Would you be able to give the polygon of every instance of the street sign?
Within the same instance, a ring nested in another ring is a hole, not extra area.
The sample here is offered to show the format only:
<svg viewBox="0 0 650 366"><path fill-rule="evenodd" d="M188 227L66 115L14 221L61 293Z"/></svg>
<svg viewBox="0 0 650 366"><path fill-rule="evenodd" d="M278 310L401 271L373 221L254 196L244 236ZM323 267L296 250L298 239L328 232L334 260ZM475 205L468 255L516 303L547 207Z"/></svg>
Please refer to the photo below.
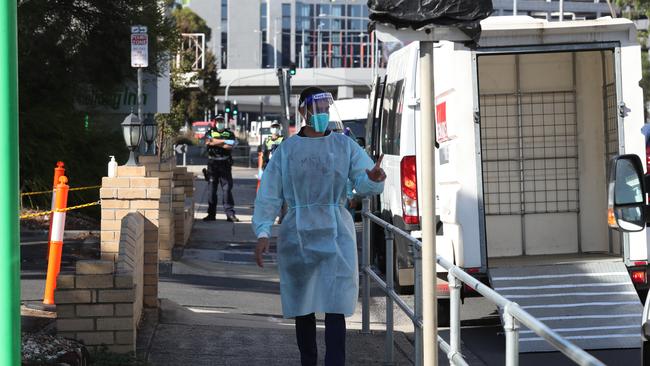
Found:
<svg viewBox="0 0 650 366"><path fill-rule="evenodd" d="M131 33L134 34L138 34L142 33L146 34L148 31L147 27L145 26L135 25L137 26L131 26Z"/></svg>
<svg viewBox="0 0 650 366"><path fill-rule="evenodd" d="M148 67L148 35L145 33L132 33L131 36L131 66L140 68L144 67ZM146 26L145 29L146 32Z"/></svg>
<svg viewBox="0 0 650 366"><path fill-rule="evenodd" d="M187 149L187 144L176 144L174 148L177 154L182 154L186 153Z"/></svg>

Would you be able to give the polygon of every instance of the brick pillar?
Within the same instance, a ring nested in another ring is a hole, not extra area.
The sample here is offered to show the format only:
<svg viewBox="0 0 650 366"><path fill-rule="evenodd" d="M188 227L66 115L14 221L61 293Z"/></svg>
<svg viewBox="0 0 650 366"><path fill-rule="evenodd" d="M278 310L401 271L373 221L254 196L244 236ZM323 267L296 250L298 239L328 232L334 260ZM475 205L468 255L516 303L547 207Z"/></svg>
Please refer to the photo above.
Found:
<svg viewBox="0 0 650 366"><path fill-rule="evenodd" d="M146 177L157 177L159 181L160 192L158 226L158 256L160 261L171 261L172 248L174 244L174 229L172 205L173 191L173 170L175 166L175 162L172 158L162 161L156 156L140 156L139 161L146 169Z"/></svg>
<svg viewBox="0 0 650 366"><path fill-rule="evenodd" d="M143 290L144 294L143 302L146 307L157 307L158 273L159 222L161 191L158 177L147 177L145 166L130 167L126 166L119 166L117 170L117 177L113 178L103 177L100 197L102 201L101 222L101 245L102 259L115 260L119 250L120 226L122 218L130 212L139 212L145 217Z"/></svg>
<svg viewBox="0 0 650 366"><path fill-rule="evenodd" d="M187 178L188 174L193 175L193 173L188 173L186 167L176 167L174 170L174 182L172 208L173 208L175 232L174 246L185 246L186 242L186 237L188 237L186 222L186 197L187 199L186 190Z"/></svg>

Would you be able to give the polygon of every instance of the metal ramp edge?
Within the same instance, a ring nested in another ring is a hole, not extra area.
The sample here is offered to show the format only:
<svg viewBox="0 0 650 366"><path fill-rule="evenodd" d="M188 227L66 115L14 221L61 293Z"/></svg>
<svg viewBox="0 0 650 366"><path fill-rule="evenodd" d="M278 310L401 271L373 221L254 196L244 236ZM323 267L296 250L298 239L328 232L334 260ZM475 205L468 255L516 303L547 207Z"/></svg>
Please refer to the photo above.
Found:
<svg viewBox="0 0 650 366"><path fill-rule="evenodd" d="M626 266L621 262L588 262L556 265L530 265L490 268L489 275L493 289L509 300L517 303L525 310L567 339L581 348L590 350L605 349L639 348L641 344L641 319L643 307L629 276ZM550 344L522 325L520 329L520 352L546 352L555 350Z"/></svg>

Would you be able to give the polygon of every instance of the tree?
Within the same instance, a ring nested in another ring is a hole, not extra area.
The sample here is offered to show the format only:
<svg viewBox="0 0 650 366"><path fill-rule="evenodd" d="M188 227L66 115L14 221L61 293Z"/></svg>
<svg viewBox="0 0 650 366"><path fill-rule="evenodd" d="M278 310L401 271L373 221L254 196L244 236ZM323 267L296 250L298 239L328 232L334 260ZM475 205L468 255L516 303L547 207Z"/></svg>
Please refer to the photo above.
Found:
<svg viewBox="0 0 650 366"><path fill-rule="evenodd" d="M71 185L97 184L106 171L107 154L116 153L127 154L118 128L85 130L86 112L76 109L76 101L89 89L108 94L136 76L130 65L130 26L136 24L147 25L150 42L150 72L158 73L167 62L169 53L178 43L178 34L171 20L165 17L166 9L155 0L84 0L30 0L18 2L19 62L21 183L23 190L37 190L51 186L52 169L56 160L64 160L72 177Z"/></svg>
<svg viewBox="0 0 650 366"><path fill-rule="evenodd" d="M167 134L177 134L181 127L194 121L203 120L205 110L214 113L215 98L218 92L219 82L216 59L212 53L206 50L204 54L205 60L205 68L198 70L192 70L192 62L194 55L192 50L176 51L180 53L180 64L175 66L171 73L172 105L170 113L155 116L161 131ZM204 20L197 15L188 8L177 8L172 12L172 16L175 21L177 32L182 33L204 33L207 41L210 36L210 31Z"/></svg>

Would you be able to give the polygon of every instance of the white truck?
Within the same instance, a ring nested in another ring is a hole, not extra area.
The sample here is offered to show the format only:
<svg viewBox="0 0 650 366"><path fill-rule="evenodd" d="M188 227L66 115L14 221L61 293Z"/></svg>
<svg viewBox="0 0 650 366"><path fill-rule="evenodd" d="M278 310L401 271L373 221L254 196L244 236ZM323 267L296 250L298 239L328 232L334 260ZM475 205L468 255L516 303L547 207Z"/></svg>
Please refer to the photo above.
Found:
<svg viewBox="0 0 650 366"><path fill-rule="evenodd" d="M420 171L418 156L421 149L419 105L425 102L436 103L436 177L437 251L502 294L584 349L640 347L641 300L647 292L648 238L645 228L632 234L608 230L607 160L618 154L634 154L645 157L644 138L640 131L644 121L644 105L641 87L641 56L634 25L630 20L605 18L591 21L549 22L528 17L492 17L481 22L483 32L475 48L452 42L437 42L434 52L434 101L420 101L418 42L412 42L390 56L385 77L378 80L371 95L367 130L368 152L375 157L385 154L382 165L388 176L383 194L374 203L375 214L418 237L422 218L418 208ZM394 271L397 291L409 291L413 286L412 250L406 242L396 239ZM439 320L448 321L446 272L438 266ZM530 332L521 332L521 352L549 351L548 346ZM380 229L375 231L373 255L378 265L384 261Z"/></svg>

